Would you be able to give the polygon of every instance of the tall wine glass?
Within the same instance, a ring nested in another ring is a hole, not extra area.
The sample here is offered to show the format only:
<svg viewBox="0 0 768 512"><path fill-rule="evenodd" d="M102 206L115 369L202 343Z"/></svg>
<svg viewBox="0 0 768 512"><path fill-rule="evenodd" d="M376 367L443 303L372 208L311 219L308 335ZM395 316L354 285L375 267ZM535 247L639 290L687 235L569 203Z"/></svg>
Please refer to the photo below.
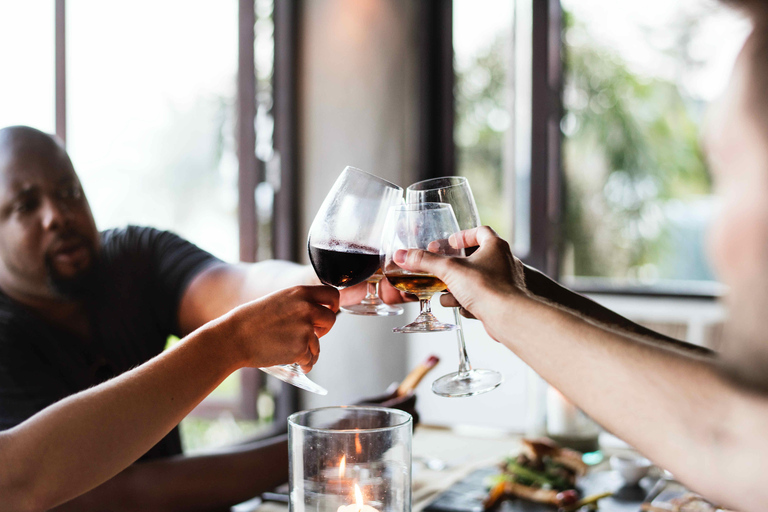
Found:
<svg viewBox="0 0 768 512"><path fill-rule="evenodd" d="M433 295L446 289L446 285L436 276L425 273L407 271L398 266L393 260L395 254L400 250L413 248L427 250L440 254L463 255L463 250L452 248L448 243L448 238L459 230L457 221L450 204L432 203L415 204L398 206L390 210L382 240L381 259L382 269L386 278L396 289L416 295L419 299L421 311L418 317L412 323L393 329L396 333L418 333L448 331L458 329L458 325L442 323L432 314L430 302Z"/></svg>
<svg viewBox="0 0 768 512"><path fill-rule="evenodd" d="M463 177L441 177L418 182L406 188L406 204L443 203L452 205L460 230L470 229L480 225L480 220L476 204L467 179ZM473 369L470 363L466 348L463 329L457 329L457 336L459 351L459 371L444 376L435 381L432 386L433 392L441 396L456 397L470 396L490 391L499 386L504 378L498 371L483 369ZM461 317L458 308L454 308L455 323L461 327ZM468 257L475 251L476 247L464 248L465 253Z"/></svg>
<svg viewBox="0 0 768 512"><path fill-rule="evenodd" d="M346 167L339 176L320 207L309 230L308 243L309 257L316 273L322 282L340 289L360 283L370 278L379 269L379 250L383 225L389 208L403 202L402 188L387 181L352 167ZM297 364L268 367L262 370L296 386L320 394L327 394L326 390L309 379Z"/></svg>

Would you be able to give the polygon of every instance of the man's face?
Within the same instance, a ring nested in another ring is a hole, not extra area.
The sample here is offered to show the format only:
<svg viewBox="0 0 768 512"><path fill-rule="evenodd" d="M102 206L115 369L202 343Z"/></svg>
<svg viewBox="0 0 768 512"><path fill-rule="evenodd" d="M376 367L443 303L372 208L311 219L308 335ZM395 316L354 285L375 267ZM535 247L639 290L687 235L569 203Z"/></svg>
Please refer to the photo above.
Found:
<svg viewBox="0 0 768 512"><path fill-rule="evenodd" d="M59 291L69 286L88 275L95 262L99 240L93 216L71 163L64 151L57 148L37 148L33 150L7 151L0 155L0 287L17 300L54 297L62 295Z"/></svg>
<svg viewBox="0 0 768 512"><path fill-rule="evenodd" d="M722 352L729 372L744 381L768 390L768 131L768 127L759 125L761 117L753 111L760 106L752 102L750 54L752 48L748 40L736 64L729 88L720 103L712 109L705 138L705 144L721 208L710 230L709 245L710 254L719 277L729 289L726 301L729 312L729 320Z"/></svg>

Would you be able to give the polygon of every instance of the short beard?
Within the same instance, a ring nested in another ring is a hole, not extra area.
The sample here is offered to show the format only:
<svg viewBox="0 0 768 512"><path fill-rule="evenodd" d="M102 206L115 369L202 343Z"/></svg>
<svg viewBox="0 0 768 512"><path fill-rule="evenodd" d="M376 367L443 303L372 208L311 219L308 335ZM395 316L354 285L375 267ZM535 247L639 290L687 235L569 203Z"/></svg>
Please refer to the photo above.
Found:
<svg viewBox="0 0 768 512"><path fill-rule="evenodd" d="M91 249L90 265L85 269L73 276L66 277L59 275L51 259L46 255L45 262L49 285L53 292L60 297L69 300L80 300L94 297L98 293L100 281L100 264L98 255L95 249Z"/></svg>

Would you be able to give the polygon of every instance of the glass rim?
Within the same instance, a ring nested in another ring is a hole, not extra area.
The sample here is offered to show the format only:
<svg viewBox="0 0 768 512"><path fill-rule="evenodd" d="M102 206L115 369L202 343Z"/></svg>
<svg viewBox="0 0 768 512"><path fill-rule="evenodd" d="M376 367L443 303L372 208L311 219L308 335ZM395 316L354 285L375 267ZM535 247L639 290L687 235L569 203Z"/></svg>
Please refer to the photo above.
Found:
<svg viewBox="0 0 768 512"><path fill-rule="evenodd" d="M348 171L357 173L365 175L381 183L390 188L392 188L401 192L404 191L402 187L380 177L362 170L358 168L351 166L345 166L342 172Z"/></svg>
<svg viewBox="0 0 768 512"><path fill-rule="evenodd" d="M374 433L394 430L405 426L412 423L413 419L410 414L402 410L375 406L329 406L324 407L295 412L288 417L288 421L289 427L293 427L305 431L313 431L317 432L346 434L351 433ZM384 427L370 428L358 428L342 429L311 427L297 423L297 418L304 416L310 413L316 413L331 410L374 411L385 412L392 416L398 416L403 420L396 424Z"/></svg>
<svg viewBox="0 0 768 512"><path fill-rule="evenodd" d="M445 176L441 177L437 177L419 181L408 186L406 191L421 192L426 192L443 189L458 187L468 183L468 178L461 176ZM442 186L437 186L425 187L432 182L437 183L440 180L448 180L449 184Z"/></svg>
<svg viewBox="0 0 768 512"><path fill-rule="evenodd" d="M393 206L391 209L393 211L409 211L432 210L449 209L453 212L453 208L450 203L440 202L420 202L416 203L407 203Z"/></svg>

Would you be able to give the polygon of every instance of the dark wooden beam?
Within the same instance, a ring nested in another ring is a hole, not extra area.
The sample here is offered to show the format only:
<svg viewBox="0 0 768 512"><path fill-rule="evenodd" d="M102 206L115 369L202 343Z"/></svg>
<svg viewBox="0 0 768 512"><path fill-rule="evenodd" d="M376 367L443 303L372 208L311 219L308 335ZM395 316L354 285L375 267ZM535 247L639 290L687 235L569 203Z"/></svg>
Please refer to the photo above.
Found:
<svg viewBox="0 0 768 512"><path fill-rule="evenodd" d="M244 262L255 262L258 246L258 223L255 199L255 191L259 178L259 163L255 155L256 135L255 122L257 105L256 101L256 73L254 56L255 32L255 0L239 0L237 100L237 112L236 135L239 168L238 177L238 215L240 260ZM257 418L256 400L263 381L262 372L254 368L247 368L240 371L241 384L239 410L243 417Z"/></svg>
<svg viewBox="0 0 768 512"><path fill-rule="evenodd" d="M66 127L66 39L66 11L65 0L55 0L55 124L56 134L61 141L66 145L67 132Z"/></svg>
<svg viewBox="0 0 768 512"><path fill-rule="evenodd" d="M532 107L531 162L531 248L526 262L554 279L559 279L560 222L563 178L561 160L561 138L560 123L562 115L562 69L561 50L562 10L559 0L534 0L533 5L532 52Z"/></svg>
<svg viewBox="0 0 768 512"><path fill-rule="evenodd" d="M273 253L276 258L300 262L300 251L305 250L303 236L298 230L298 220L301 209L299 202L298 119L298 94L299 4L298 0L276 0L274 7L274 28L275 50L273 81L274 146L280 157L280 184L275 196L273 218Z"/></svg>
<svg viewBox="0 0 768 512"><path fill-rule="evenodd" d="M417 7L418 27L418 110L419 145L415 180L419 180L455 174L455 147L453 138L454 124L454 82L452 28L452 2L445 0L419 0Z"/></svg>
<svg viewBox="0 0 768 512"><path fill-rule="evenodd" d="M258 227L254 193L258 178L258 165L255 153L256 81L254 54L254 31L255 19L254 0L239 0L238 59L237 92L237 112L236 137L239 166L238 186L239 192L238 212L240 260L246 262L255 262L258 240Z"/></svg>

